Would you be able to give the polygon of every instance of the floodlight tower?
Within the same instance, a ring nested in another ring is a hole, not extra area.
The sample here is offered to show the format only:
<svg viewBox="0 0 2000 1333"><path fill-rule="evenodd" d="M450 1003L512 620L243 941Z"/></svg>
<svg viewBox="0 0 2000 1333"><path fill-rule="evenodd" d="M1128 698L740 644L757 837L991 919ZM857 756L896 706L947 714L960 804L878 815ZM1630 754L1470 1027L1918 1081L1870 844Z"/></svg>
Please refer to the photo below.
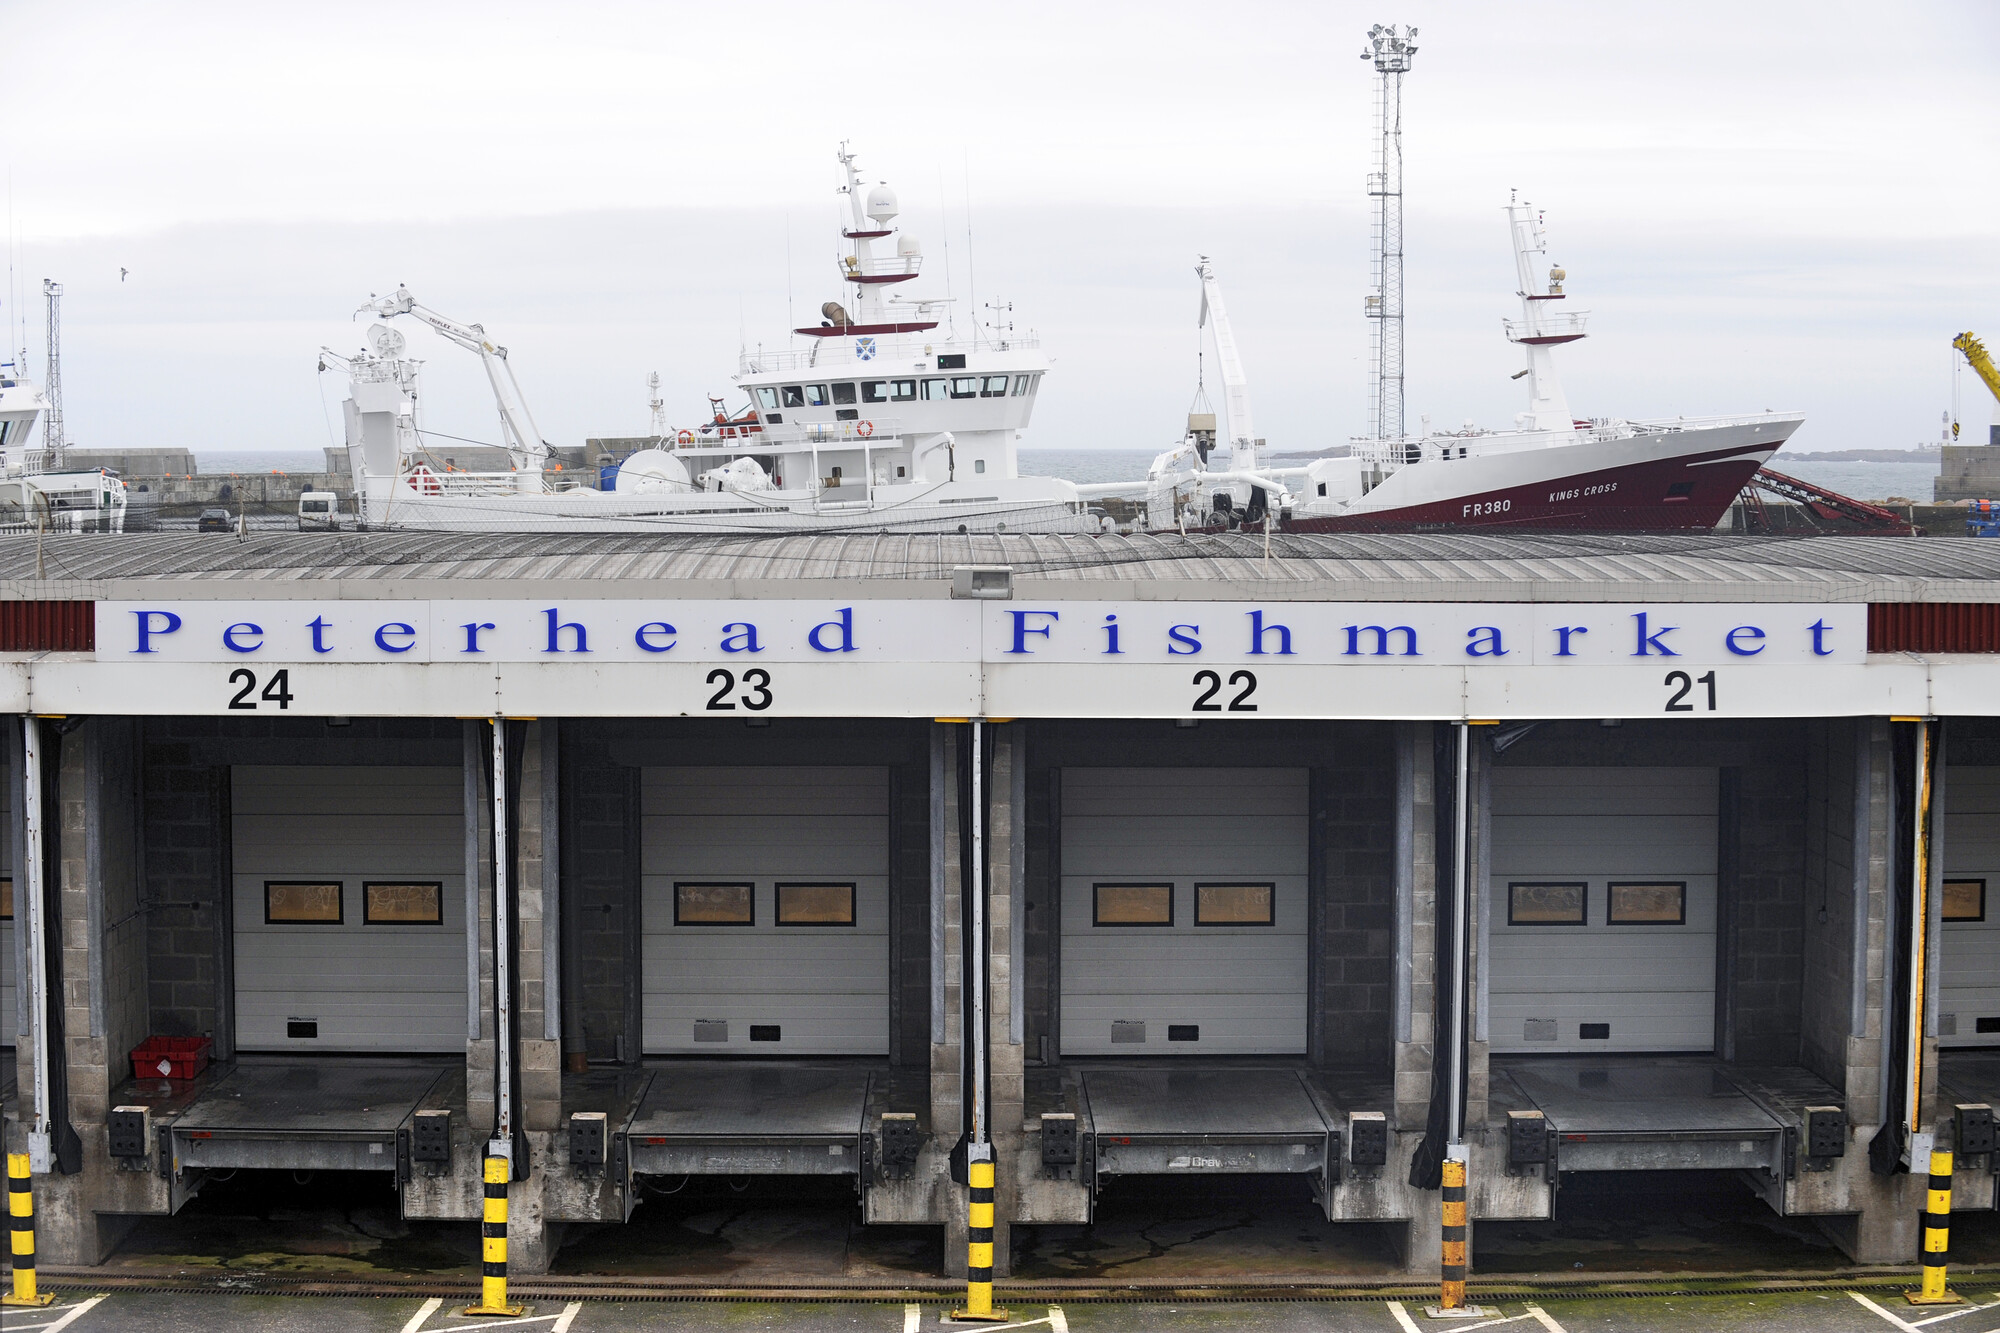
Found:
<svg viewBox="0 0 2000 1333"><path fill-rule="evenodd" d="M1365 313L1373 322L1371 425L1375 439L1399 439L1404 434L1404 392L1401 84L1416 52L1417 28L1376 25L1368 34L1371 46L1360 57L1373 60L1378 79L1375 119L1377 142L1374 172L1368 178L1368 192L1375 202L1373 275L1374 289L1366 298Z"/></svg>
<svg viewBox="0 0 2000 1333"><path fill-rule="evenodd" d="M48 471L60 468L65 442L61 387L60 328L60 299L63 291L62 284L52 279L45 279L43 285L46 309L46 347L47 363L43 393L47 404L44 417L44 466Z"/></svg>

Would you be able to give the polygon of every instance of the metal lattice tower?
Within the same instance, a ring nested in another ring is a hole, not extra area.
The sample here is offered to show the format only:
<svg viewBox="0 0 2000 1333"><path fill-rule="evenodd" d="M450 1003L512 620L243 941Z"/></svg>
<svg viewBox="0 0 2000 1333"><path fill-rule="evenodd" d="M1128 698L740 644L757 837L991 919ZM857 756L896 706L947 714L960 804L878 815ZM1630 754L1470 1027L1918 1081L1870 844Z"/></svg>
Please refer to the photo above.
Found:
<svg viewBox="0 0 2000 1333"><path fill-rule="evenodd" d="M1361 54L1363 59L1372 59L1378 76L1375 122L1377 141L1374 172L1369 176L1368 191L1376 206L1373 227L1373 288L1364 305L1372 324L1374 358L1371 369L1371 429L1375 439L1399 439L1404 434L1403 189L1401 125L1401 83L1416 51L1416 28L1376 25L1369 33L1371 48Z"/></svg>
<svg viewBox="0 0 2000 1333"><path fill-rule="evenodd" d="M52 469L60 466L65 443L61 385L60 330L60 300L63 290L62 285L52 279L45 279L43 285L46 308L46 345L47 364L43 391L46 402L43 439L44 465Z"/></svg>

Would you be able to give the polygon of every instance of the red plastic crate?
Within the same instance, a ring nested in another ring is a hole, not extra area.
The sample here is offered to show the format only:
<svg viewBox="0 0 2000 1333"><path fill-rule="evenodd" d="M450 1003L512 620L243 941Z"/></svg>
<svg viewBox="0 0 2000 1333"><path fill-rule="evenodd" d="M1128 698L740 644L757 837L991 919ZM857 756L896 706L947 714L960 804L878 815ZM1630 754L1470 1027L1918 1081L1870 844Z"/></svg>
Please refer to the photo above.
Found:
<svg viewBox="0 0 2000 1333"><path fill-rule="evenodd" d="M139 1079L164 1078L180 1080L193 1079L210 1064L211 1039L207 1037L152 1036L130 1053L134 1077Z"/></svg>

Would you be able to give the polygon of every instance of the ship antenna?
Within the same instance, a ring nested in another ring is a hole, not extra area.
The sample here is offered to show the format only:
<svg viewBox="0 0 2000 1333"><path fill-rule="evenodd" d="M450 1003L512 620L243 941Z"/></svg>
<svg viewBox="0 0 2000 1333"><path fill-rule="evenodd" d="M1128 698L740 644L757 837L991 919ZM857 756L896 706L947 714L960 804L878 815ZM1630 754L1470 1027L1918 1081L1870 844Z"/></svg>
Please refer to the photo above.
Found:
<svg viewBox="0 0 2000 1333"><path fill-rule="evenodd" d="M955 341L955 306L952 302L952 291L951 268L949 260L949 232L944 180L941 167L939 173L940 232L945 263L947 332L947 341Z"/></svg>
<svg viewBox="0 0 2000 1333"><path fill-rule="evenodd" d="M1368 192L1375 201L1373 274L1374 289L1365 302L1366 313L1373 322L1373 347L1371 411L1375 439L1400 439L1404 433L1403 212L1401 113L1401 84L1416 51L1416 28L1377 25L1369 31L1370 48L1361 57L1373 60L1378 77L1375 122L1377 133L1375 169L1368 179Z"/></svg>

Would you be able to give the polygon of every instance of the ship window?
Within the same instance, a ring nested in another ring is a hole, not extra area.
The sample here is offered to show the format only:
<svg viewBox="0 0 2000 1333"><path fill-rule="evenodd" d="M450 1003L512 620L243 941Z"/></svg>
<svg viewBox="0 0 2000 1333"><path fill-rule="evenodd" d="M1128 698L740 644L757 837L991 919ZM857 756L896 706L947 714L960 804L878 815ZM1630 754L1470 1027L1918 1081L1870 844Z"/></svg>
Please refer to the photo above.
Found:
<svg viewBox="0 0 2000 1333"><path fill-rule="evenodd" d="M768 410L778 409L779 405L777 390L773 387L766 386L755 389L757 399L761 408Z"/></svg>
<svg viewBox="0 0 2000 1333"><path fill-rule="evenodd" d="M790 385L782 387L782 404L786 409L805 406L804 391L801 386Z"/></svg>
<svg viewBox="0 0 2000 1333"><path fill-rule="evenodd" d="M914 401L917 397L917 380L898 380L892 382L892 396L895 401Z"/></svg>
<svg viewBox="0 0 2000 1333"><path fill-rule="evenodd" d="M1009 377L1005 375L985 377L981 397L999 397L1006 396L1008 388Z"/></svg>
<svg viewBox="0 0 2000 1333"><path fill-rule="evenodd" d="M955 399L975 397L981 381L976 377L953 378L950 382L950 396Z"/></svg>
<svg viewBox="0 0 2000 1333"><path fill-rule="evenodd" d="M837 383L832 386L834 403L838 405L850 405L856 403L856 386L852 383Z"/></svg>
<svg viewBox="0 0 2000 1333"><path fill-rule="evenodd" d="M1024 396L1029 392L1033 382L1033 377L1028 375L1015 376L1012 396Z"/></svg>
<svg viewBox="0 0 2000 1333"><path fill-rule="evenodd" d="M975 460L974 468L975 474L983 474L986 469L986 463L984 459Z"/></svg>
<svg viewBox="0 0 2000 1333"><path fill-rule="evenodd" d="M861 396L864 403L878 403L890 401L890 384L884 380L876 382L866 382L861 385Z"/></svg>
<svg viewBox="0 0 2000 1333"><path fill-rule="evenodd" d="M949 381L941 379L928 379L923 382L923 396L926 401L935 401L947 399L949 395Z"/></svg>
<svg viewBox="0 0 2000 1333"><path fill-rule="evenodd" d="M828 388L825 384L804 385L806 401L805 405L815 407L828 405Z"/></svg>

